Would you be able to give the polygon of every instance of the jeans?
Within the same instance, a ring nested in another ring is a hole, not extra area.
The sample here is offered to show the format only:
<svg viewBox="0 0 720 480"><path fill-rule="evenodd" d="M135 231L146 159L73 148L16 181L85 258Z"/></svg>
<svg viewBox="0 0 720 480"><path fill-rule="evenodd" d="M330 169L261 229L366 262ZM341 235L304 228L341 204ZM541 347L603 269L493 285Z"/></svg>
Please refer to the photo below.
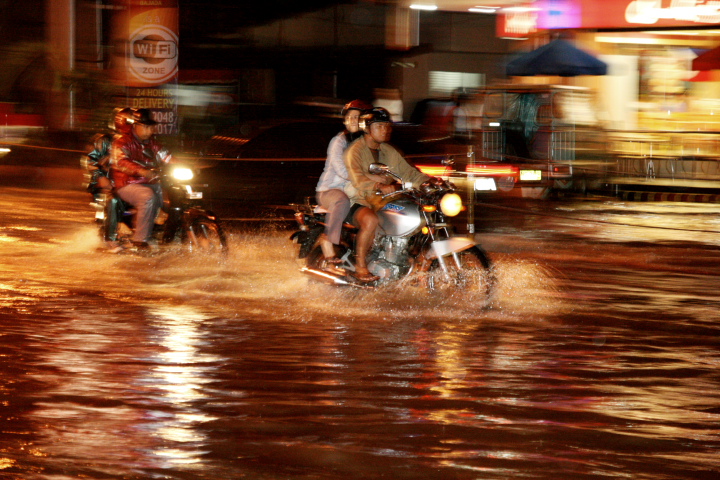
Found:
<svg viewBox="0 0 720 480"><path fill-rule="evenodd" d="M117 190L117 195L124 201L132 205L137 211L134 221L134 230L132 241L137 242L147 242L151 237L156 217L162 205L162 192L161 185L157 184L129 184Z"/></svg>

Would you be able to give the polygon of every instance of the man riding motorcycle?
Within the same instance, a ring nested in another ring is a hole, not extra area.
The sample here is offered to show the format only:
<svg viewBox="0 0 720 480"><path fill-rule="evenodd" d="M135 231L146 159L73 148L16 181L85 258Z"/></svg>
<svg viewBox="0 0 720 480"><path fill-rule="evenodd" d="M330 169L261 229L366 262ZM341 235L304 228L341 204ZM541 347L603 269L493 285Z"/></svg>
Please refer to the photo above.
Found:
<svg viewBox="0 0 720 480"><path fill-rule="evenodd" d="M111 178L114 184L116 196L135 208L137 212L135 216L132 243L137 249L149 249L148 241L151 236L156 217L162 205L162 191L155 170L161 161L168 162L170 157L154 137L156 121L152 119L150 110L141 108L134 111L130 121L131 127L129 132L115 139L112 144Z"/></svg>
<svg viewBox="0 0 720 480"><path fill-rule="evenodd" d="M373 163L383 163L407 182L411 182L415 188L432 179L408 163L394 147L387 143L390 139L392 128L391 114L383 107L376 107L360 116L360 124L364 134L363 138L350 145L346 151L344 158L351 183L346 192L354 205L351 210L353 223L360 229L356 241L356 270L353 275L361 282L373 282L379 278L369 272L366 258L372 244L378 224L378 217L374 210L380 206L378 191L384 194L395 192L394 181L391 177L371 174L368 167Z"/></svg>
<svg viewBox="0 0 720 480"><path fill-rule="evenodd" d="M128 122L132 117L132 109L128 107L124 108L116 108L113 113L112 120L109 125L110 133L97 133L92 140L93 150L86 154L85 165L88 175L88 182L87 189L93 196L94 202L100 202L102 196L111 193L112 189L112 185L109 176L111 146L115 137L129 132L131 127Z"/></svg>

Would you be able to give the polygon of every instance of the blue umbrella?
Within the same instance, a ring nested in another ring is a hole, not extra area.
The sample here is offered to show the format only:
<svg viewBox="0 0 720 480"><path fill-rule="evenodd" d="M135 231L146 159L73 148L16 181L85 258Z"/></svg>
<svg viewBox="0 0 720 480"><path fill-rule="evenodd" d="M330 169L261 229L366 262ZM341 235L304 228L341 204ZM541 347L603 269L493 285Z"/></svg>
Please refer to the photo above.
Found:
<svg viewBox="0 0 720 480"><path fill-rule="evenodd" d="M607 64L582 50L578 49L569 42L562 39L556 39L537 49L523 55L509 62L506 67L506 75L511 76L528 76L541 75L566 77L584 75L607 75Z"/></svg>

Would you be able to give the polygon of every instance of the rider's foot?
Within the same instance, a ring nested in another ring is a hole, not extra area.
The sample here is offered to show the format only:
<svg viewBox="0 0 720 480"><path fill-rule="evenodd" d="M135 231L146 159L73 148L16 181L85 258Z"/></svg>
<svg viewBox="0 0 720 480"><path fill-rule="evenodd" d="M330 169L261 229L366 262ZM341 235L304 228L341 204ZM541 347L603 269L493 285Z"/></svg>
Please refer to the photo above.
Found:
<svg viewBox="0 0 720 480"><path fill-rule="evenodd" d="M371 274L367 268L361 267L356 267L356 270L353 272L351 272L351 277L352 276L359 281L363 283L368 283L373 282L379 280L380 277L375 275Z"/></svg>
<svg viewBox="0 0 720 480"><path fill-rule="evenodd" d="M143 250L150 250L150 246L147 242L143 242L133 241L132 243L133 247L140 251Z"/></svg>
<svg viewBox="0 0 720 480"><path fill-rule="evenodd" d="M327 260L335 257L335 252L334 245L329 240L326 234L322 233L318 238L324 258Z"/></svg>
<svg viewBox="0 0 720 480"><path fill-rule="evenodd" d="M125 247L118 242L114 241L108 241L106 242L105 243L106 251L109 253L113 253L113 254L122 252L125 248Z"/></svg>
<svg viewBox="0 0 720 480"><path fill-rule="evenodd" d="M346 271L338 265L343 261L335 257L331 258L323 258L320 264L320 269L326 272L337 275L345 275Z"/></svg>

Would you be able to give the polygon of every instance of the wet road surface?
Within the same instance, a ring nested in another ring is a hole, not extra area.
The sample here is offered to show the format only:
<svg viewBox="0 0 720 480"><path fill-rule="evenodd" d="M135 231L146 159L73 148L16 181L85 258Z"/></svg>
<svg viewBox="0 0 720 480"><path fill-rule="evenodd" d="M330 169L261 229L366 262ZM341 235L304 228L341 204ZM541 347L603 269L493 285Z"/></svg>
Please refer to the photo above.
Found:
<svg viewBox="0 0 720 480"><path fill-rule="evenodd" d="M100 254L87 195L80 191L0 187L0 479L44 480L87 479L425 479L720 479L720 343L719 339L720 206L628 203L609 199L478 208L478 237L495 262L500 287L490 303L467 292L441 298L391 287L378 292L360 292L313 284L299 274L288 232L269 224L255 231L236 226L231 232L229 257L188 257L173 249L150 257Z"/></svg>

